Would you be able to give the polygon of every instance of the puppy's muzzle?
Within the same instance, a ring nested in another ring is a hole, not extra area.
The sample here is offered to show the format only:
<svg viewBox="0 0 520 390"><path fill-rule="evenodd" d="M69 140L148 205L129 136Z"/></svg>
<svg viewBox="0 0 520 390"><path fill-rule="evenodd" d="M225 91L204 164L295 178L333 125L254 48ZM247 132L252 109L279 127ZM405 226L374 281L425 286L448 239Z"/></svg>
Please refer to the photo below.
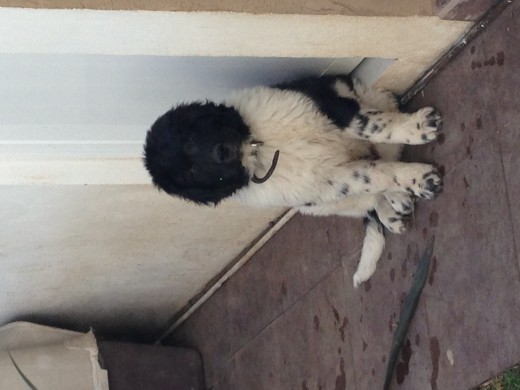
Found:
<svg viewBox="0 0 520 390"><path fill-rule="evenodd" d="M213 148L211 156L215 162L220 163L229 163L237 159L238 155L238 148L231 144L224 143L222 144L218 144Z"/></svg>

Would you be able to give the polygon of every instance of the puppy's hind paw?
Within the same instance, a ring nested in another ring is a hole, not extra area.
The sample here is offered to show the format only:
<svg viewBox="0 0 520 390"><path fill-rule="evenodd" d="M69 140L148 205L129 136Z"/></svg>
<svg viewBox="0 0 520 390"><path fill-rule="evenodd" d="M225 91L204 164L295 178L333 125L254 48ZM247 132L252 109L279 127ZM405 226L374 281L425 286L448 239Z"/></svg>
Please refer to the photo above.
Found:
<svg viewBox="0 0 520 390"><path fill-rule="evenodd" d="M399 197L393 193L389 193L387 197L382 197L376 207L376 212L382 224L392 233L400 234L405 233L408 216L412 210L413 204L409 195L405 193L402 193L403 197ZM397 209L405 211L407 214L396 211Z"/></svg>
<svg viewBox="0 0 520 390"><path fill-rule="evenodd" d="M390 204L394 211L401 215L408 215L412 213L414 208L414 202L411 195L407 193L399 192L388 192L384 194L384 195L387 200Z"/></svg>
<svg viewBox="0 0 520 390"><path fill-rule="evenodd" d="M382 219L382 222L387 229L392 233L397 234L402 234L407 231L407 227L408 217L404 216L395 215L394 217L391 217L384 221Z"/></svg>

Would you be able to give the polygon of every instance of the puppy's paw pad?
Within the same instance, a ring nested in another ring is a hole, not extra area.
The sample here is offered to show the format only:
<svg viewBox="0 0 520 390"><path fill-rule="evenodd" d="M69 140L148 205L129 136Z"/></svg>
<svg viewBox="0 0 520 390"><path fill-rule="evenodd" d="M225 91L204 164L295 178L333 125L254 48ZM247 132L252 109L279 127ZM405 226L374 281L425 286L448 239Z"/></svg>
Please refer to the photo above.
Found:
<svg viewBox="0 0 520 390"><path fill-rule="evenodd" d="M428 172L423 175L421 184L420 185L420 191L418 196L425 199L433 199L442 192L443 184L442 177L436 169L431 170L433 171Z"/></svg>
<svg viewBox="0 0 520 390"><path fill-rule="evenodd" d="M420 136L422 141L426 143L427 142L434 141L437 137L442 127L442 117L438 110L432 107L426 107L416 112L416 128L421 134Z"/></svg>
<svg viewBox="0 0 520 390"><path fill-rule="evenodd" d="M432 128L438 130L436 131L440 131L442 128L442 117L440 113L437 109L431 107L427 109L429 110L429 112L426 116L426 127Z"/></svg>

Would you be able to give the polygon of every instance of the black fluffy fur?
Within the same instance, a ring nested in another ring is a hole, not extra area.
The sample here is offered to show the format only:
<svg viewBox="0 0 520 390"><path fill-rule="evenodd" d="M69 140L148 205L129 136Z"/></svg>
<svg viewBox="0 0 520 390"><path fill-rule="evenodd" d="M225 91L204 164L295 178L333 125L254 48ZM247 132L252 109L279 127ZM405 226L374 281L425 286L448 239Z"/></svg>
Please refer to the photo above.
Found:
<svg viewBox="0 0 520 390"><path fill-rule="evenodd" d="M274 88L285 90L290 90L302 93L314 101L321 113L328 117L334 124L340 128L348 126L354 117L359 111L360 107L357 101L353 99L338 96L334 89L334 84L339 80L345 82L352 90L353 86L351 77L339 75L335 76L309 77L282 84L275 85Z"/></svg>
<svg viewBox="0 0 520 390"><path fill-rule="evenodd" d="M216 204L249 182L249 177L241 163L240 148L243 142L248 139L250 132L237 111L233 108L208 102L182 105L172 109L158 119L147 133L144 151L144 163L152 178L155 185L170 194L203 204Z"/></svg>

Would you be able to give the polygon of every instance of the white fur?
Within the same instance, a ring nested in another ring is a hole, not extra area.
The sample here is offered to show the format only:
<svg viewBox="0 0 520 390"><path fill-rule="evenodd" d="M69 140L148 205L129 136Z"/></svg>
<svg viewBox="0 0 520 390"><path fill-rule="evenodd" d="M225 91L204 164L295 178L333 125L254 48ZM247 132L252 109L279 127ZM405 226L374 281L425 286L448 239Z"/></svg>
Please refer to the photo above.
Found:
<svg viewBox="0 0 520 390"><path fill-rule="evenodd" d="M360 105L360 112L368 118L368 126L381 126L381 130L373 134L366 128L361 130L359 121L354 120L349 127L340 129L324 116L310 99L298 92L262 87L240 91L227 100L226 104L234 106L251 130L253 140L262 142L261 146L254 146L249 143L244 144L242 150L242 162L251 176L263 177L268 170L276 151L280 152L278 163L271 177L263 184L251 184L237 191L234 197L247 204L263 207L276 206L297 207L301 212L314 215L337 215L363 217L371 210L376 210L382 223L391 231L398 233L405 231L402 215L411 213L413 202L409 192L418 197L431 198L436 194L431 189L432 184L440 186L440 179L431 165L398 162L403 143L415 144L429 142L437 136L438 128L429 126L433 109L427 108L413 114L405 114L397 111L397 102L391 93L366 88L359 83L355 83L354 91L345 83L338 81L334 86L338 95L357 99ZM377 221L372 220L368 223L360 262L353 280L355 286L371 277L384 247L384 235ZM371 161L366 159L375 147L382 159L377 161Z"/></svg>
<svg viewBox="0 0 520 390"><path fill-rule="evenodd" d="M379 88L368 88L358 80L354 78L353 82L356 93L360 100L361 105L366 108L380 110L386 112L398 112L398 104L396 99L394 95L389 91L384 90Z"/></svg>
<svg viewBox="0 0 520 390"><path fill-rule="evenodd" d="M363 244L360 261L359 262L358 267L353 277L353 282L355 289L363 282L367 281L372 276L375 271L377 263L384 249L385 244L385 240L384 236L380 230L380 226L375 221L369 221L366 227L366 232Z"/></svg>

